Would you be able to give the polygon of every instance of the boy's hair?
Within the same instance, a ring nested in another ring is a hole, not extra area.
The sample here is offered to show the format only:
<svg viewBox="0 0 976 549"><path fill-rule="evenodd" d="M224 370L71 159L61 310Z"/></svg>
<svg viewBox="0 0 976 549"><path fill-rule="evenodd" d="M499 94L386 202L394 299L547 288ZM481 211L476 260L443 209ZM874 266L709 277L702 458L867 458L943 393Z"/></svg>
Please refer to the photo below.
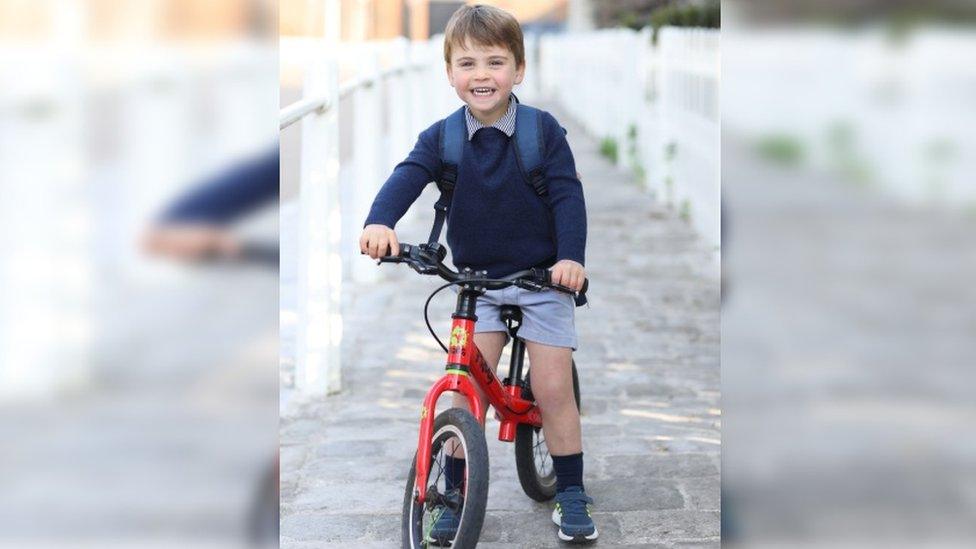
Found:
<svg viewBox="0 0 976 549"><path fill-rule="evenodd" d="M489 46L503 46L510 50L514 56L517 67L525 66L523 34L519 23L511 14L494 6L478 5L466 5L458 9L448 21L445 32L444 49L445 62L450 64L453 46L463 47L472 45Z"/></svg>

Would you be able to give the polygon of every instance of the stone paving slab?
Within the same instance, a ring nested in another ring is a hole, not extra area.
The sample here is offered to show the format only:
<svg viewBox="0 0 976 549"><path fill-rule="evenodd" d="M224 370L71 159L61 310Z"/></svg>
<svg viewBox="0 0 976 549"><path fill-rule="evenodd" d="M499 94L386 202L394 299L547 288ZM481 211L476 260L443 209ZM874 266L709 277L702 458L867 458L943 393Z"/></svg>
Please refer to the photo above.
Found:
<svg viewBox="0 0 976 549"><path fill-rule="evenodd" d="M582 420L587 490L595 498L594 517L601 532L599 546L652 548L715 547L719 544L720 409L718 264L712 254L677 215L652 201L628 175L613 168L598 153L598 145L568 119L554 112L567 129L584 183L589 223L587 270L591 279L590 306L578 309L576 322L581 344L576 356L582 387ZM328 547L399 547L400 512L406 477L416 445L419 405L430 384L442 374L443 353L427 332L422 315L423 300L440 282L398 267L383 265L383 281L366 288L347 283L344 299L343 393L294 405L281 420L281 547L292 549ZM558 547L550 506L526 498L517 480L513 445L497 440L498 422L489 415L486 429L491 467L488 509L479 547ZM436 193L429 190L418 200L421 215L397 228L401 241L414 243L425 238ZM443 338L454 302L447 292L433 299L430 315ZM509 353L504 353L500 370L505 375Z"/></svg>

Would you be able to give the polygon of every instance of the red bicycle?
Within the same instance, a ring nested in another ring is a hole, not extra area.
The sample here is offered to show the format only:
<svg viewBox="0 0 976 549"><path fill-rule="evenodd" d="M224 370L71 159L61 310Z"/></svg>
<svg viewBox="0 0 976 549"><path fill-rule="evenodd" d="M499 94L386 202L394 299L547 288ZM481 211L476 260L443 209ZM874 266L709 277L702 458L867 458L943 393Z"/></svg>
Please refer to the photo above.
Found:
<svg viewBox="0 0 976 549"><path fill-rule="evenodd" d="M428 329L447 354L446 372L428 391L421 409L418 448L408 476L403 504L402 545L406 548L450 545L456 548L474 547L479 539L486 508L489 477L488 451L483 426L480 421L483 411L474 386L481 387L500 422L499 440L515 443L516 465L521 486L529 497L540 502L552 499L556 491L556 479L542 429L542 416L531 394L530 368L524 368L525 343L517 335L522 311L516 306L501 307L501 316L513 341L509 377L500 381L474 342L476 300L485 290L516 286L535 291L553 289L573 294L573 290L550 282L549 270L537 268L518 272L504 278L490 279L484 271L452 270L442 263L447 251L437 243L416 245L401 244L399 255L382 257L379 262L406 263L420 274L436 275L448 281L429 296L423 310ZM448 346L444 345L431 327L427 310L432 298L443 289L455 285L459 286ZM445 460L447 456L466 460L460 489L450 490L446 487ZM466 396L471 412L457 407L448 409L434 418L432 414L441 395L449 390ZM432 528L447 508L461 517L455 533L449 540L443 535L432 535ZM574 394L578 408L580 400L578 376L574 362L572 372ZM581 303L589 282L585 282L577 300Z"/></svg>

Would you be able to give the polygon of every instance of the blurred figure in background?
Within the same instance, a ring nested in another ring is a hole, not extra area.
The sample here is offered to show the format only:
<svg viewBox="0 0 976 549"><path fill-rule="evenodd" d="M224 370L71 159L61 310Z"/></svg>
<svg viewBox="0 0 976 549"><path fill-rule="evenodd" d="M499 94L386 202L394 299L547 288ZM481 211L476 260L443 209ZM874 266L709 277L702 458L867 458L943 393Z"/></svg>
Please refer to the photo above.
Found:
<svg viewBox="0 0 976 549"><path fill-rule="evenodd" d="M210 256L233 258L242 252L242 242L227 225L256 209L278 199L279 187L279 150L276 142L271 148L256 157L247 159L219 173L211 179L175 199L145 234L143 244L146 250L151 253L183 260L197 260Z"/></svg>
<svg viewBox="0 0 976 549"><path fill-rule="evenodd" d="M278 265L278 241L263 245L241 239L229 225L257 209L277 201L279 194L279 148L277 143L259 155L235 164L177 197L165 208L163 214L147 231L142 243L148 253L177 260L196 263L212 260L259 264L276 272ZM264 472L254 482L254 492L250 506L245 515L247 537L253 547L277 545L279 527L279 461L277 448L269 449L269 455L273 453Z"/></svg>

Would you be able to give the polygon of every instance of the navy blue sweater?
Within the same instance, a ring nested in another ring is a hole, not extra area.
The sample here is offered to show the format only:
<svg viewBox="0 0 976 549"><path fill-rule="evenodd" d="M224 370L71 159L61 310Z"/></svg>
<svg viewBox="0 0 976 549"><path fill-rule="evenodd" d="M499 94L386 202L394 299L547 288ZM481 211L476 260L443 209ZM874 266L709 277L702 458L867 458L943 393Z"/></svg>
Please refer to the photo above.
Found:
<svg viewBox="0 0 976 549"><path fill-rule="evenodd" d="M582 185L577 177L574 159L563 130L551 114L543 112L544 166L549 196L539 197L523 177L516 161L515 140L496 128L481 128L464 145L455 188L447 222L447 240L456 267L487 270L490 277L505 276L520 270L540 266L550 266L558 260L569 259L584 264L586 217ZM439 180L441 175L439 144L441 123L437 122L422 132L413 150L404 161L398 164L376 197L365 224L380 224L393 228L429 182Z"/></svg>

